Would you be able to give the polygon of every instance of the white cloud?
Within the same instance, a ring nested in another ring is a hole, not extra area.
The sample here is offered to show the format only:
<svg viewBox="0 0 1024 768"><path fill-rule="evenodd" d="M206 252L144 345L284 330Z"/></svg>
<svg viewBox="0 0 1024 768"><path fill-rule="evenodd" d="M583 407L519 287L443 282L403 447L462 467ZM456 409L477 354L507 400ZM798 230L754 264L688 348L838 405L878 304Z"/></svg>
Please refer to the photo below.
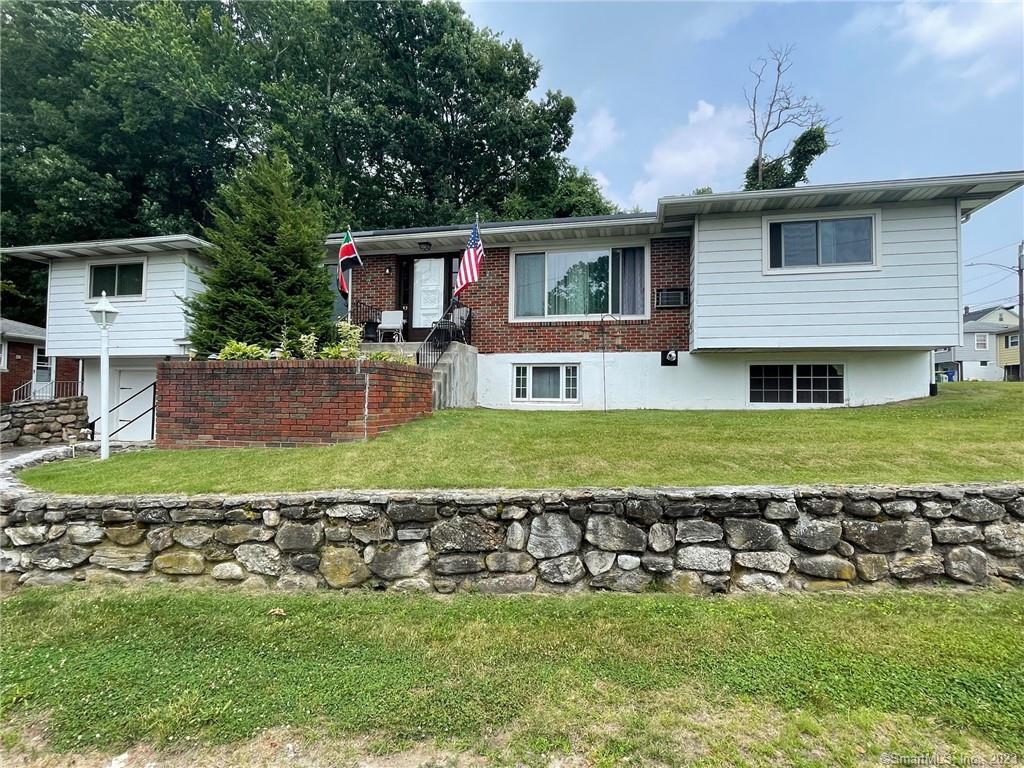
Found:
<svg viewBox="0 0 1024 768"><path fill-rule="evenodd" d="M734 26L752 14L754 9L753 5L734 2L721 2L719 3L694 3L688 8L698 8L697 12L687 16L683 32L688 39L697 42L720 39Z"/></svg>
<svg viewBox="0 0 1024 768"><path fill-rule="evenodd" d="M620 138L615 119L605 107L596 111L575 135L573 141L574 154L583 162L587 162L606 152L614 146Z"/></svg>
<svg viewBox="0 0 1024 768"><path fill-rule="evenodd" d="M848 34L871 37L881 34L907 47L901 64L902 68L938 65L940 73L950 74L963 80L966 88L978 89L988 97L996 97L1019 82L1022 62L1021 30L1024 25L1024 4L1017 2L1003 2L940 4L917 3L907 0L898 5L871 6L858 12L845 27Z"/></svg>
<svg viewBox="0 0 1024 768"><path fill-rule="evenodd" d="M748 136L746 108L735 105L717 107L701 99L688 114L687 123L677 127L662 141L655 146L644 166L645 176L634 184L629 204L652 210L658 198L665 195L688 194L695 188L707 185L718 191L734 190L740 186L743 172L753 156L754 150Z"/></svg>

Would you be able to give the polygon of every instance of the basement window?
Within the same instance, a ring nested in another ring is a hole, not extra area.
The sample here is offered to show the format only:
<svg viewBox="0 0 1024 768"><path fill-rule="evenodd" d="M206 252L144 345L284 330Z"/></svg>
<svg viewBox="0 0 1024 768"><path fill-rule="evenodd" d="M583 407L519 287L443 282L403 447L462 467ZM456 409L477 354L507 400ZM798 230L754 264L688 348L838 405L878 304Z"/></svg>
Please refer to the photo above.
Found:
<svg viewBox="0 0 1024 768"><path fill-rule="evenodd" d="M752 404L840 404L844 403L844 366L836 364L798 364L766 365L759 364L749 366L749 399Z"/></svg>
<svg viewBox="0 0 1024 768"><path fill-rule="evenodd" d="M513 401L526 402L578 402L579 380L579 366L575 364L558 365L513 365Z"/></svg>

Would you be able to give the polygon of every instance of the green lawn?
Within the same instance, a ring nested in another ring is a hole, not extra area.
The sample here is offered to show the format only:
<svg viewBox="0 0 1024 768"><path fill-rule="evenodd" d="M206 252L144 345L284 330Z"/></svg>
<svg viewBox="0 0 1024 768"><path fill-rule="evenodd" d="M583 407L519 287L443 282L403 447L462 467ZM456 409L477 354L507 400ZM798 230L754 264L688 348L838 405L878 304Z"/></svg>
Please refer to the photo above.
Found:
<svg viewBox="0 0 1024 768"><path fill-rule="evenodd" d="M1024 592L938 591L713 599L669 595L500 598L464 595L449 599L369 594L248 594L153 586L118 590L76 588L26 589L2 601L0 743L11 755L23 748L23 733L43 731L52 751L120 750L143 741L165 751L239 743L268 728L285 728L296 737L385 755L429 744L449 754L474 754L496 764L546 765L553 755L576 755L588 765L827 765L878 764L880 753L916 754L936 750L981 755L1024 750Z"/></svg>
<svg viewBox="0 0 1024 768"><path fill-rule="evenodd" d="M1013 383L964 383L943 386L939 397L892 405L850 409L787 411L652 411L582 412L444 411L366 443L299 449L229 449L186 451L150 451L115 457L104 463L88 459L44 465L24 473L25 481L44 490L73 493L224 492L282 491L339 488L571 487L582 486L838 483L1021 480L1024 476L1024 386Z"/></svg>

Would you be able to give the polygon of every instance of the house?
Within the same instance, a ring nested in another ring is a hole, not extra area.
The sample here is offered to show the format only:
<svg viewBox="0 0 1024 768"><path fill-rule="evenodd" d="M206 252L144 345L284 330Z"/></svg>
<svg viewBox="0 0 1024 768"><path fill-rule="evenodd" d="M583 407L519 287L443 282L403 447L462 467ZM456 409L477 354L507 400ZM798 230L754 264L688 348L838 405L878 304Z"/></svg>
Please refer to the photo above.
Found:
<svg viewBox="0 0 1024 768"><path fill-rule="evenodd" d="M100 334L88 311L104 291L121 312L110 332L110 400L112 412L112 436L120 440L143 440L152 437L154 390L157 361L188 357L188 330L183 301L203 288L198 273L204 262L203 251L211 245L188 234L89 242L5 248L3 254L49 264L49 275L45 340L46 355L81 359L82 392L89 398L89 419L99 419L99 356Z"/></svg>
<svg viewBox="0 0 1024 768"><path fill-rule="evenodd" d="M1018 327L1001 331L996 335L997 363L1004 371L1004 379L1012 381L1021 381L1020 352L1021 337Z"/></svg>
<svg viewBox="0 0 1024 768"><path fill-rule="evenodd" d="M964 344L954 347L938 348L935 353L936 372L952 371L955 380L1000 381L1004 379L1004 368L997 358L997 334L1012 328L1017 328L1017 315L1009 308L998 306L974 311L964 309Z"/></svg>
<svg viewBox="0 0 1024 768"><path fill-rule="evenodd" d="M481 224L486 255L480 279L459 296L471 313L471 342L477 351L452 378L476 390L459 398L485 407L527 409L661 408L666 409L830 407L879 403L926 396L933 376L933 349L963 345L960 225L985 205L1024 184L1024 171L1003 173L801 187L790 189L661 198L654 212ZM203 289L200 276L210 244L186 234L156 237L9 248L2 253L50 264L46 354L82 358L82 387L90 399L90 418L98 418L99 333L87 311L104 289L121 313L110 333L115 439L150 438L156 362L189 356L188 329L183 302ZM422 342L449 307L468 225L358 232L354 235L365 264L351 278L353 317L360 320L390 309L404 314L406 339ZM341 234L327 236L325 266L332 268Z"/></svg>
<svg viewBox="0 0 1024 768"><path fill-rule="evenodd" d="M977 321L1005 324L1011 324L1015 325L1018 321L1017 311L1015 305L997 305L995 306L972 310L968 307L964 306L964 322Z"/></svg>
<svg viewBox="0 0 1024 768"><path fill-rule="evenodd" d="M0 404L26 400L73 396L79 394L81 376L80 361L72 357L57 357L47 348L45 328L0 317Z"/></svg>
<svg viewBox="0 0 1024 768"><path fill-rule="evenodd" d="M486 253L481 279L459 296L472 311L472 343L477 349L477 402L484 407L534 409L666 408L671 409L820 407L879 403L928 396L933 374L933 349L963 346L961 225L984 206L1024 184L1023 171L660 198L655 212L566 219L481 224ZM424 339L449 302L469 226L362 231L354 235L365 264L351 278L352 302L404 313L407 339ZM341 233L327 237L327 246L337 248Z"/></svg>

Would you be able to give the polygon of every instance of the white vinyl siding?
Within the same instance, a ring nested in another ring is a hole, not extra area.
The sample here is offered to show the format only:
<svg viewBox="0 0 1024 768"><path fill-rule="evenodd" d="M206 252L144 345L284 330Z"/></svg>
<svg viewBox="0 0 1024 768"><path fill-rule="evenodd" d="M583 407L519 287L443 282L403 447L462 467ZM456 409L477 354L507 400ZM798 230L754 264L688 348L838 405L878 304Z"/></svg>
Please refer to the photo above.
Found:
<svg viewBox="0 0 1024 768"><path fill-rule="evenodd" d="M695 283L692 290L694 349L767 348L933 348L960 344L960 318L958 246L959 221L954 201L938 201L932 204L882 206L879 212L878 251L875 264L840 267L812 267L793 273L767 270L763 243L764 218L760 213L748 215L701 215L697 222ZM805 217L825 216L825 212L810 210Z"/></svg>
<svg viewBox="0 0 1024 768"><path fill-rule="evenodd" d="M186 256L181 251L146 255L145 282L142 297L110 297L120 313L110 332L110 349L113 356L183 355L183 348L174 341L187 335L182 298L188 294L190 270L186 267ZM74 259L55 259L51 262L47 314L47 350L50 355L61 357L86 357L99 355L99 331L88 311L95 300L88 299L90 268L95 263L111 263L112 259L95 260L78 258ZM126 257L125 263L139 262L139 256Z"/></svg>

